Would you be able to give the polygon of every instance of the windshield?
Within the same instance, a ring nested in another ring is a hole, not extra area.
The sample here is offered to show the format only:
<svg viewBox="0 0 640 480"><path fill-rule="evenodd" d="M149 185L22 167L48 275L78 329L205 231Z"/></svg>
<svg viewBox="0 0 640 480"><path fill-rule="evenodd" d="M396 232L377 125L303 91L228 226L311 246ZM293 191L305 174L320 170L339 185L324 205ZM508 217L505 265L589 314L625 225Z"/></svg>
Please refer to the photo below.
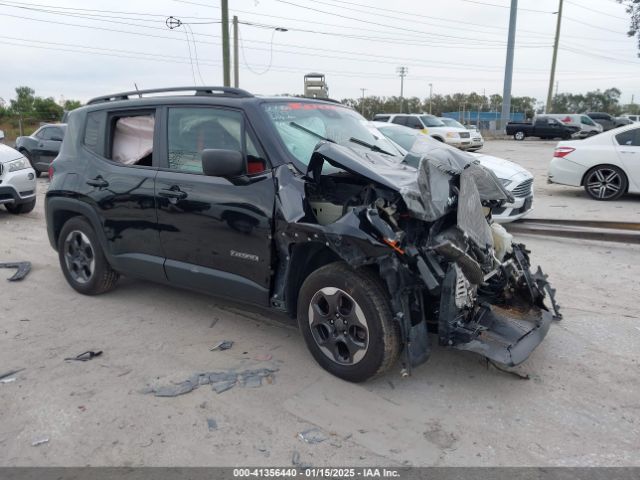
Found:
<svg viewBox="0 0 640 480"><path fill-rule="evenodd" d="M418 135L423 135L420 131L408 128L388 127L379 127L378 129L388 138L407 151L411 151Z"/></svg>
<svg viewBox="0 0 640 480"><path fill-rule="evenodd" d="M351 109L335 104L308 102L279 102L277 103L265 103L263 106L289 152L304 165L308 165L316 145L323 140L360 150L388 152L395 155L399 154L398 150L375 129L369 125L366 119Z"/></svg>
<svg viewBox="0 0 640 480"><path fill-rule="evenodd" d="M461 128L465 129L464 125L453 119L449 118L440 118L441 121L447 126L452 127Z"/></svg>
<svg viewBox="0 0 640 480"><path fill-rule="evenodd" d="M441 120L434 116L430 115L421 115L420 118L425 126L428 127L442 127L446 125L441 121Z"/></svg>

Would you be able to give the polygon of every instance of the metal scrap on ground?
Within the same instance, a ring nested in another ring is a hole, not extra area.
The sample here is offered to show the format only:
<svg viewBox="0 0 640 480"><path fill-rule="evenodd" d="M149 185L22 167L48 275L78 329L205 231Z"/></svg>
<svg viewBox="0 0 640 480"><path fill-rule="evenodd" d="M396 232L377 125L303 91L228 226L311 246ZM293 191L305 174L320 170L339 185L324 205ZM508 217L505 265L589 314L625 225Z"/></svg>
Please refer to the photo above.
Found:
<svg viewBox="0 0 640 480"><path fill-rule="evenodd" d="M210 351L220 350L221 351L226 350L232 348L234 342L232 341L231 341L224 340L219 342L211 348L210 347Z"/></svg>
<svg viewBox="0 0 640 480"><path fill-rule="evenodd" d="M184 381L177 384L157 387L151 387L143 390L143 393L153 393L158 397L175 397L188 393L202 385L211 385L213 391L219 394L232 388L238 385L245 387L251 387L256 388L262 386L263 379L270 384L274 383L275 379L275 373L278 369L263 368L255 370L247 370L239 372L230 371L224 372L214 372L196 373Z"/></svg>
<svg viewBox="0 0 640 480"><path fill-rule="evenodd" d="M13 268L17 269L16 273L12 276L8 278L8 281L19 281L25 278L28 273L30 272L31 268L31 262L26 261L24 262L10 262L0 263L0 268Z"/></svg>

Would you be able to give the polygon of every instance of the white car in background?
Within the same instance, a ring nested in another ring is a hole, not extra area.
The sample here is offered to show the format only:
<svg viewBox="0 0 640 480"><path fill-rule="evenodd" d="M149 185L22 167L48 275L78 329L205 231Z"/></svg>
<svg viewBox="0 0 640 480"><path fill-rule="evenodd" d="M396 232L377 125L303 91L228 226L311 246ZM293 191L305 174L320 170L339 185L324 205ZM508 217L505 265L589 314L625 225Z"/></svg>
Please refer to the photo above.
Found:
<svg viewBox="0 0 640 480"><path fill-rule="evenodd" d="M35 172L28 160L21 153L6 145L0 144L0 205L4 205L9 212L15 214L25 214L30 212L34 209L36 202L36 179Z"/></svg>
<svg viewBox="0 0 640 480"><path fill-rule="evenodd" d="M374 116L373 121L382 122L386 122L411 128L426 134L439 141L460 149L465 150L472 148L470 131L463 127L451 127L444 124L438 117L428 114L378 114Z"/></svg>
<svg viewBox="0 0 640 480"><path fill-rule="evenodd" d="M640 193L640 125L635 123L622 127L616 128L586 139L578 141L563 141L558 143L549 167L548 182L578 187L582 186L590 197L597 200L616 200L626 193Z"/></svg>
<svg viewBox="0 0 640 480"><path fill-rule="evenodd" d="M462 124L454 119L445 117L438 117L444 124L450 127L463 128L470 132L471 138L471 145L465 150L470 151L476 151L480 149L484 144L484 140L479 130L474 126L471 128Z"/></svg>
<svg viewBox="0 0 640 480"><path fill-rule="evenodd" d="M475 153L468 153L480 161L481 165L493 171L508 191L512 193L515 199L513 203L507 204L500 208L493 209L492 216L497 223L508 223L523 217L532 211L533 197L533 176L529 171L510 161L493 156ZM370 123L404 153L410 151L413 145L419 136L423 137L429 142L428 136L416 130L401 126L376 121Z"/></svg>

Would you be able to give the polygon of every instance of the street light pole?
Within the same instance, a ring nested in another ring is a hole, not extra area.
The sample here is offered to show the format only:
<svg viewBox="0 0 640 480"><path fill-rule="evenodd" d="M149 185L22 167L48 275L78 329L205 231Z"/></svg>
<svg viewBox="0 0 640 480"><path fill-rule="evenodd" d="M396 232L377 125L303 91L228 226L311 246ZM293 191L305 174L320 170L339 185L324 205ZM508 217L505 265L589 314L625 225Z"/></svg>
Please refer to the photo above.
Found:
<svg viewBox="0 0 640 480"><path fill-rule="evenodd" d="M429 83L429 114L432 114L432 90L433 84L431 83Z"/></svg>
<svg viewBox="0 0 640 480"><path fill-rule="evenodd" d="M233 27L234 49L234 87L237 88L239 87L239 42L238 37L239 39L238 26L238 17L234 15L233 18Z"/></svg>
<svg viewBox="0 0 640 480"><path fill-rule="evenodd" d="M228 0L221 0L221 17L222 39L223 74L223 83L225 87L229 87L231 85L230 64L229 29Z"/></svg>
<svg viewBox="0 0 640 480"><path fill-rule="evenodd" d="M403 113L403 97L404 77L407 75L408 71L408 67L402 66L396 68L396 70L399 75L401 79L400 101L400 113Z"/></svg>
<svg viewBox="0 0 640 480"><path fill-rule="evenodd" d="M556 64L559 40L560 35L562 14L563 6L563 0L559 0L559 5L555 36L554 47L553 52L551 69L549 85L547 98L547 102L545 108L545 113L551 113L552 110L553 90L555 76Z"/></svg>
<svg viewBox="0 0 640 480"><path fill-rule="evenodd" d="M365 97L365 91L368 89L364 88L360 88L361 92L362 90L361 105L361 113L364 117L365 115L364 105Z"/></svg>
<svg viewBox="0 0 640 480"><path fill-rule="evenodd" d="M500 129L505 128L510 118L511 102L512 75L513 71L516 25L518 0L511 0L510 15L507 50L505 69L503 92L503 101L501 115L501 122Z"/></svg>

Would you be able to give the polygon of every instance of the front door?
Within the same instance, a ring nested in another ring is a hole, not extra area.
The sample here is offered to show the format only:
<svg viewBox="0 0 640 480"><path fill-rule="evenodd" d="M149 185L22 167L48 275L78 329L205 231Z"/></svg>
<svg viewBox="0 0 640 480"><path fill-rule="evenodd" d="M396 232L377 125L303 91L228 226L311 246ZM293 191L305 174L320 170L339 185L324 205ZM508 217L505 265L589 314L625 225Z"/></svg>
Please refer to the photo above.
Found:
<svg viewBox="0 0 640 480"><path fill-rule="evenodd" d="M37 168L38 171L46 171L59 152L63 137L63 130L59 127L50 126L41 129L36 137L38 142L34 150L33 163Z"/></svg>
<svg viewBox="0 0 640 480"><path fill-rule="evenodd" d="M156 179L156 199L159 224L171 226L160 230L161 243L165 257L165 272L170 282L207 293L217 294L245 302L268 305L271 267L272 222L275 197L274 181L266 160L241 111L219 107L176 107L165 108L164 117L166 121L164 164ZM205 149L221 149L241 151L246 159L247 174L237 179L205 176L202 169L201 152Z"/></svg>

